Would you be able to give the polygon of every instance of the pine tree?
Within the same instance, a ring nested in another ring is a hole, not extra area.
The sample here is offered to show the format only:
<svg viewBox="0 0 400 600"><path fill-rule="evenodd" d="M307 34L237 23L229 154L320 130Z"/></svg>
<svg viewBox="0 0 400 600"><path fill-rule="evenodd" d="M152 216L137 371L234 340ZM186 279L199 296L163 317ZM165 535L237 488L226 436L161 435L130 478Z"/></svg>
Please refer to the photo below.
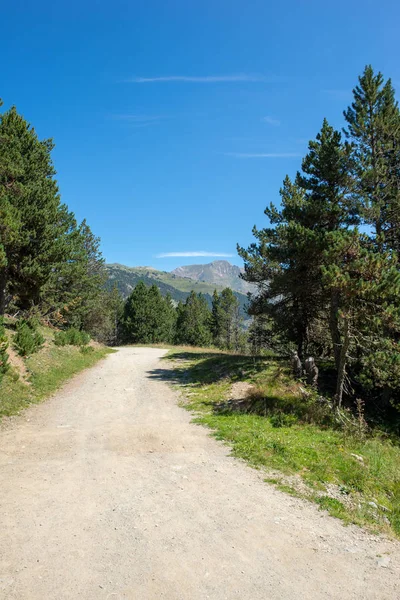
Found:
<svg viewBox="0 0 400 600"><path fill-rule="evenodd" d="M212 334L213 344L218 346L221 334L221 316L220 297L217 291L218 290L214 290L212 298L212 304L210 325L210 329Z"/></svg>
<svg viewBox="0 0 400 600"><path fill-rule="evenodd" d="M369 64L359 78L359 83L353 91L354 101L344 113L348 128L345 132L352 144L357 185L355 191L362 208L362 213L366 222L373 225L379 247L400 251L400 114L391 80L384 81L383 76L379 71L376 75Z"/></svg>
<svg viewBox="0 0 400 600"><path fill-rule="evenodd" d="M286 339L288 343L294 343L300 356L305 354L310 341L309 334L311 325L320 312L321 302L320 263L311 260L310 249L316 250L319 245L319 235L311 227L312 222L306 210L307 199L305 191L287 177L280 192L282 207L279 211L273 204L266 208L265 212L272 226L261 230L254 228L253 233L259 243L251 245L247 250L238 246L238 251L245 263L244 279L257 285L258 293L253 295L249 307L249 315L267 315L276 323L276 333Z"/></svg>
<svg viewBox="0 0 400 600"><path fill-rule="evenodd" d="M127 300L125 304L122 320L123 337L126 343L147 343L170 342L174 333L175 312L170 298L163 298L156 284L148 287L140 280Z"/></svg>
<svg viewBox="0 0 400 600"><path fill-rule="evenodd" d="M63 257L59 252L58 240L64 233L64 224L60 218L61 207L51 154L54 145L51 140L40 141L35 131L17 112L15 108L11 109L0 116L0 214L1 218L0 233L0 315L4 314L7 290L19 307L25 309L39 304L43 287L48 280L56 264L62 261Z"/></svg>
<svg viewBox="0 0 400 600"><path fill-rule="evenodd" d="M179 344L185 344L195 346L208 346L212 343L211 324L211 314L206 300L202 294L196 294L193 290L186 300L184 304L180 303L177 310L176 341Z"/></svg>
<svg viewBox="0 0 400 600"><path fill-rule="evenodd" d="M306 193L306 200L301 221L304 226L301 236L311 239L311 231L313 236L312 256L311 260L318 268L317 276L319 282L321 278L320 268L326 263L325 252L329 248L331 232L341 232L345 235L348 229L359 223L359 217L353 194L354 181L352 175L353 171L352 148L348 143L342 144L341 134L330 126L325 118L322 127L315 140L309 142L309 151L302 163L302 173L297 174L296 182ZM337 369L340 361L341 338L338 321L338 312L340 300L338 291L331 285L329 297L325 300L329 303L329 325ZM321 285L320 306L323 310L326 294Z"/></svg>
<svg viewBox="0 0 400 600"><path fill-rule="evenodd" d="M226 288L219 294L215 291L213 295L211 322L211 329L213 337L213 344L223 349L234 350L239 350L239 337L241 321L239 313L239 303L231 288Z"/></svg>
<svg viewBox="0 0 400 600"><path fill-rule="evenodd" d="M104 311L105 306L101 307L101 302L104 298L107 275L104 265L104 260L100 251L100 240L93 233L85 221L78 225L73 214L66 211L61 213L65 224L65 234L57 241L64 254L64 261L55 265L47 282L43 288L41 301L42 305L42 310L50 320L58 318L66 326L70 326L85 330L91 333L91 329L96 319L96 313Z"/></svg>
<svg viewBox="0 0 400 600"><path fill-rule="evenodd" d="M345 234L334 232L330 234L330 245L326 253L326 265L323 269L324 284L338 291L339 302L338 313L341 340L335 400L337 406L341 406L350 354L357 356L362 368L358 379L370 388L386 388L394 401L400 384L400 276L397 259L392 253L378 253L370 247L368 237L355 230Z"/></svg>

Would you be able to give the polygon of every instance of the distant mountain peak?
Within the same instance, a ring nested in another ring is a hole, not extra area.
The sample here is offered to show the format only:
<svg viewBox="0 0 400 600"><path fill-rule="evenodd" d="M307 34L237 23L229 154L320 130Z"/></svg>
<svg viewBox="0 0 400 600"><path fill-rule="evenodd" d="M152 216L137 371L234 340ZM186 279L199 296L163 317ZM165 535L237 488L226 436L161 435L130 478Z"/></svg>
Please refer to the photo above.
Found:
<svg viewBox="0 0 400 600"><path fill-rule="evenodd" d="M198 264L182 266L175 269L171 273L174 275L191 279L196 281L200 281L225 287L229 287L238 292L245 293L251 291L252 286L239 277L243 270L239 266L233 265L227 260L216 260L206 264Z"/></svg>

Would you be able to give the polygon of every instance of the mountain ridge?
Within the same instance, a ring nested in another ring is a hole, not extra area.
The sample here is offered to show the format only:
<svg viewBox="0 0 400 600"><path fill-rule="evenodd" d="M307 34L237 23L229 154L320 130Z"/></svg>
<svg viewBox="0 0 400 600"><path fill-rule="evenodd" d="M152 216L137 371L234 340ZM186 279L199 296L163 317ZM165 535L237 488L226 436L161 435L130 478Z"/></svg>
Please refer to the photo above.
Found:
<svg viewBox="0 0 400 600"><path fill-rule="evenodd" d="M215 281L205 281L200 278L202 272L197 273L198 278L194 279L188 276L181 276L176 273L176 268L173 272L159 271L152 267L130 267L117 263L105 264L108 274L107 288L111 289L116 285L122 296L126 299L140 280L149 286L156 284L163 296L169 294L175 302L184 302L192 290L205 296L210 305L214 290L221 291L226 287L230 287L239 301L242 314L246 314L247 295L238 290L242 289L239 276L234 277L233 273L241 272L239 267L235 267L235 271L231 272L228 268L226 277L219 276L219 278L209 270L204 274ZM227 261L214 261L219 263L224 262L231 266ZM193 266L189 265L183 269L189 269ZM208 265L193 265L196 267L206 266Z"/></svg>
<svg viewBox="0 0 400 600"><path fill-rule="evenodd" d="M214 284L225 287L230 287L234 290L245 294L252 291L252 285L240 278L240 276L245 270L236 265L232 265L229 261L223 260L218 260L203 264L199 264L180 266L170 272L180 277L189 278L198 281Z"/></svg>

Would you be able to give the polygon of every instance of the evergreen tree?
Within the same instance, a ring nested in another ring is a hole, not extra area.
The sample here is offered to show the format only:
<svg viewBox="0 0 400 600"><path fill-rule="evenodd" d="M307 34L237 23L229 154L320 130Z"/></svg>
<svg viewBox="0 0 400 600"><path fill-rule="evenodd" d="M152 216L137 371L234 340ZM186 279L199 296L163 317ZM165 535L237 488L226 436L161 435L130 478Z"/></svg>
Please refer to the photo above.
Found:
<svg viewBox="0 0 400 600"><path fill-rule="evenodd" d="M153 285L148 288L141 280L136 286L132 293L127 300L125 304L122 320L123 337L126 343L147 343L170 342L174 332L174 310L170 298L163 298L157 286Z"/></svg>
<svg viewBox="0 0 400 600"><path fill-rule="evenodd" d="M273 318L277 326L277 334L287 334L288 339L296 344L299 355L303 357L310 343L315 322L329 306L330 317L329 322L337 365L339 361L341 341L338 326L338 293L332 286L329 298L322 284L321 269L325 263L325 252L329 245L328 233L334 231L345 231L359 221L351 192L353 183L351 172L351 147L347 144L342 144L340 132L335 131L325 119L315 141L309 142L309 151L302 163L302 172L297 174L294 185L287 176L281 191L282 207L280 211L272 205L265 212L274 227L254 232L259 241L258 245L253 245L246 251L238 249L245 261L245 278L259 285L260 292L250 306L252 314L266 314Z"/></svg>
<svg viewBox="0 0 400 600"><path fill-rule="evenodd" d="M309 333L311 325L319 313L321 305L320 265L310 258L310 248L318 248L318 233L311 228L306 208L307 201L305 191L287 177L280 192L282 208L279 210L272 204L264 211L272 226L261 230L254 228L253 233L258 242L251 245L247 250L238 246L238 251L245 263L244 279L257 285L258 293L252 296L248 313L254 316L266 315L275 321L276 333L286 339L288 343L294 343L300 356L306 353L309 342Z"/></svg>
<svg viewBox="0 0 400 600"><path fill-rule="evenodd" d="M393 87L390 79L385 82L381 72L375 74L371 66L367 66L359 80L359 85L353 90L354 100L352 104L344 113L348 128L345 132L353 147L356 181L355 192L362 208L362 214L366 222L373 225L379 247L400 251L400 185L399 181L400 163L400 114Z"/></svg>
<svg viewBox="0 0 400 600"><path fill-rule="evenodd" d="M92 333L93 327L97 314L104 313L108 302L102 305L102 301L105 299L105 287L107 275L100 249L100 240L93 234L85 220L78 226L73 214L66 211L62 214L65 224L65 234L58 242L63 248L64 260L54 266L51 274L42 292L42 311L52 320L58 320L66 326L85 330ZM102 314L100 320L106 315Z"/></svg>
<svg viewBox="0 0 400 600"><path fill-rule="evenodd" d="M359 380L370 388L384 388L389 395L388 400L395 400L400 386L400 278L397 259L392 253L377 253L371 248L367 237L354 230L344 234L335 232L330 235L330 245L326 253L326 265L323 269L324 284L338 291L338 316L341 340L335 401L339 407L342 402L349 356L357 357L352 359L353 364L358 362L361 367L361 372L358 376Z"/></svg>
<svg viewBox="0 0 400 600"><path fill-rule="evenodd" d="M206 300L202 294L196 294L193 290L186 300L184 304L179 303L177 310L176 341L179 344L185 344L195 346L206 346L210 345L212 340L211 327L211 314Z"/></svg>
<svg viewBox="0 0 400 600"><path fill-rule="evenodd" d="M275 333L274 321L266 314L260 314L253 317L253 318L248 331L248 342L250 349L252 355L259 355L264 350L280 350L280 343L279 338Z"/></svg>
<svg viewBox="0 0 400 600"><path fill-rule="evenodd" d="M0 216L2 217L0 229L0 314L4 314L7 290L14 297L18 307L25 309L39 304L43 287L49 279L55 264L60 263L63 259L58 241L64 234L64 223L60 216L61 207L51 154L54 145L51 140L40 141L35 131L17 112L15 108L11 109L0 116Z"/></svg>
<svg viewBox="0 0 400 600"><path fill-rule="evenodd" d="M240 321L239 310L239 303L233 292L230 288L226 288L219 294L215 291L213 295L211 322L211 329L213 337L213 343L218 347L230 350L239 350Z"/></svg>
<svg viewBox="0 0 400 600"><path fill-rule="evenodd" d="M213 293L212 300L212 308L211 313L210 328L214 345L218 346L221 334L221 316L220 297L216 289L215 289Z"/></svg>
<svg viewBox="0 0 400 600"><path fill-rule="evenodd" d="M354 182L352 175L353 171L352 150L349 144L342 144L341 134L333 129L325 118L321 130L314 141L309 141L309 151L302 163L302 173L297 174L296 182L306 193L306 200L301 221L303 228L298 232L301 236L313 242L308 249L313 252L310 259L318 269L316 274L321 286L320 301L320 309L323 310L325 301L329 303L329 325L337 369L340 361L341 338L338 321L338 313L340 300L338 291L331 285L328 299L322 287L320 268L326 263L326 252L330 244L330 232L336 232L340 236L340 231L345 235L348 230L359 223L359 217L352 193Z"/></svg>

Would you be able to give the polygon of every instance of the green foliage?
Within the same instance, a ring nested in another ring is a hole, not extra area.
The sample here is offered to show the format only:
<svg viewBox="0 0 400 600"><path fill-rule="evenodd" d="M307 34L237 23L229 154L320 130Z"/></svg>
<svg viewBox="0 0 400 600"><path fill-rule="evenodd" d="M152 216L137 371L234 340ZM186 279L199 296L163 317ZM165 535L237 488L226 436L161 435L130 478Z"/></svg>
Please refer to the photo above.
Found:
<svg viewBox="0 0 400 600"><path fill-rule="evenodd" d="M231 288L225 288L220 294L215 290L213 295L211 319L211 329L214 345L222 349L233 350L239 350L240 346L240 333L242 324L239 312L239 303Z"/></svg>
<svg viewBox="0 0 400 600"><path fill-rule="evenodd" d="M71 326L86 330L105 340L115 337L115 304L104 288L107 277L99 247L99 239L94 236L86 222L78 224L74 216L60 200L51 154L54 147L52 140L40 140L33 129L14 107L0 116L0 316L4 315L6 309L25 312L35 307L48 322L60 326Z"/></svg>
<svg viewBox="0 0 400 600"><path fill-rule="evenodd" d="M71 327L64 331L60 331L55 333L54 339L54 343L58 346L74 345L75 346L84 346L88 344L90 340L90 337L88 333L79 330L75 328Z"/></svg>
<svg viewBox="0 0 400 600"><path fill-rule="evenodd" d="M7 349L8 347L8 340L6 335L3 320L0 316L0 383L3 376L9 369Z"/></svg>
<svg viewBox="0 0 400 600"><path fill-rule="evenodd" d="M400 252L400 201L399 172L400 114L393 87L390 79L385 82L383 76L379 71L376 75L369 64L359 78L359 83L353 91L354 97L353 103L344 113L348 128L345 133L352 144L354 168L356 176L354 182L354 194L359 203L361 215L365 222L372 225L379 247Z"/></svg>
<svg viewBox="0 0 400 600"><path fill-rule="evenodd" d="M95 350L93 346L81 346L80 348L80 352L83 354L91 354L95 352Z"/></svg>
<svg viewBox="0 0 400 600"><path fill-rule="evenodd" d="M281 207L270 206L265 210L270 226L261 230L253 229L256 240L247 250L239 247L239 253L245 261L245 279L258 286L258 292L251 298L250 311L257 319L264 318L264 333L256 321L250 333L251 344L256 353L262 343L269 348L274 340L276 349L287 352L293 344L302 359L312 352L318 358L333 361L336 371L335 405L340 406L344 397L349 398L354 393L365 399L367 410L372 411L374 406L394 422L390 407L398 403L400 384L400 319L399 302L400 270L397 254L400 248L400 114L390 80L386 81L368 65L354 91L354 103L344 114L349 128L345 132L346 140L325 121L315 140L309 142L308 152L294 183L287 176L281 190ZM369 226L369 233L360 235L358 226Z"/></svg>
<svg viewBox="0 0 400 600"><path fill-rule="evenodd" d="M163 298L157 286L153 285L148 289L143 282L139 282L125 303L122 319L122 335L125 343L147 343L172 342L174 335L176 314L170 297Z"/></svg>
<svg viewBox="0 0 400 600"><path fill-rule="evenodd" d="M277 413L270 418L271 425L276 428L283 427L290 427L298 422L298 420L296 416L291 414L279 413Z"/></svg>
<svg viewBox="0 0 400 600"><path fill-rule="evenodd" d="M40 141L35 131L13 108L0 116L0 212L5 218L0 231L0 243L2 258L0 262L0 315L4 312L7 291L14 296L19 307L26 309L38 304L43 286L48 280L55 264L60 264L63 258L60 243L64 229L64 224L59 217L60 211L65 210L61 206L56 182L54 178L55 171L51 159L53 144L51 140Z"/></svg>
<svg viewBox="0 0 400 600"><path fill-rule="evenodd" d="M37 329L37 325L33 319L24 319L24 318L17 321L16 326L16 333L13 339L13 345L16 350L21 356L26 357L40 350L46 340Z"/></svg>
<svg viewBox="0 0 400 600"><path fill-rule="evenodd" d="M176 343L180 344L196 346L208 346L212 343L211 324L211 314L206 300L203 296L192 291L184 304L179 303L177 309L176 337L175 338Z"/></svg>
<svg viewBox="0 0 400 600"><path fill-rule="evenodd" d="M148 287L156 285L165 298L168 294L176 305L179 301L184 303L192 290L196 293L201 293L206 299L211 308L213 292L217 286L211 283L193 280L188 277L181 277L173 273L160 271L146 267L127 267L123 265L116 264L106 265L108 277L106 286L110 291L116 286L121 296L125 299L131 294L133 288L141 281ZM247 314L246 308L247 304L247 296L239 291L233 291L239 303L241 317L246 318ZM218 286L218 291L222 291L223 288ZM243 281L243 286L248 285ZM233 284L232 289L236 290Z"/></svg>

